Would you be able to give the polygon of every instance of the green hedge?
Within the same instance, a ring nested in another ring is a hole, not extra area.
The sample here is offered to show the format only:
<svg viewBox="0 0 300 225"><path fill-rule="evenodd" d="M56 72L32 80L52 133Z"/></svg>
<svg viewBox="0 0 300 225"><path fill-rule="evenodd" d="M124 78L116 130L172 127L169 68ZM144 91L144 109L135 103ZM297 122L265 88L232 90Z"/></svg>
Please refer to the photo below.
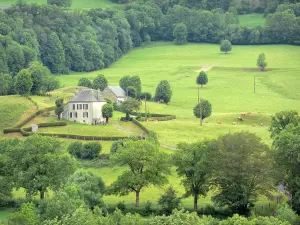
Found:
<svg viewBox="0 0 300 225"><path fill-rule="evenodd" d="M20 132L20 128L6 128L4 129L3 130L4 135L5 134L10 133Z"/></svg>
<svg viewBox="0 0 300 225"><path fill-rule="evenodd" d="M132 122L145 132L147 134L149 134L150 131L136 119L134 118L133 117Z"/></svg>
<svg viewBox="0 0 300 225"><path fill-rule="evenodd" d="M138 117L136 119L143 122L146 121L150 119L150 120L165 121L172 120L176 119L176 116L175 115L161 114L147 114L147 115L144 113L138 113L134 112L130 114Z"/></svg>
<svg viewBox="0 0 300 225"><path fill-rule="evenodd" d="M13 128L20 128L29 122L37 116L45 112L54 110L55 108L55 106L47 108L40 110L39 110L27 118L23 121L15 125Z"/></svg>

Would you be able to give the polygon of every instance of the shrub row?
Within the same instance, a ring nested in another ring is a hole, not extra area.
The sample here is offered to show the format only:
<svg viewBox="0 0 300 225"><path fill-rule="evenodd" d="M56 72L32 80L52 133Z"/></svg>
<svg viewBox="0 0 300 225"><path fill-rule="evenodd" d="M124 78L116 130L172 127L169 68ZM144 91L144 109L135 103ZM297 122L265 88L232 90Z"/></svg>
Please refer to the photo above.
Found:
<svg viewBox="0 0 300 225"><path fill-rule="evenodd" d="M3 131L4 134L9 133L20 132L25 134L27 132L31 132L31 127L26 127L28 128L5 128ZM40 127L50 127L61 126L65 126L68 124L65 122L55 122L51 123L43 123L37 124L39 128Z"/></svg>
<svg viewBox="0 0 300 225"><path fill-rule="evenodd" d="M163 121L167 121L176 119L176 116L172 115L167 115L169 116L159 117L137 117L137 120L143 122L149 120Z"/></svg>
<svg viewBox="0 0 300 225"><path fill-rule="evenodd" d="M10 133L20 132L20 128L6 128L4 129L3 130L4 135L5 134Z"/></svg>
<svg viewBox="0 0 300 225"><path fill-rule="evenodd" d="M150 131L136 119L134 118L133 117L132 122L141 129L147 134L149 134Z"/></svg>
<svg viewBox="0 0 300 225"><path fill-rule="evenodd" d="M38 110L38 111L34 113L23 121L15 125L13 128L20 128L29 122L37 116L45 112L54 110L55 108L55 106L47 108L40 110Z"/></svg>

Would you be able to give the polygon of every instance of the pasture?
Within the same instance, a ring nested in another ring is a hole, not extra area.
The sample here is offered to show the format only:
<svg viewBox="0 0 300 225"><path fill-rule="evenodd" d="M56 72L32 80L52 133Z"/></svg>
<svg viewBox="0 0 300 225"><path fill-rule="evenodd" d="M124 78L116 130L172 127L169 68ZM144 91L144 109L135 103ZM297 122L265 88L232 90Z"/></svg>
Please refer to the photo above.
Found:
<svg viewBox="0 0 300 225"><path fill-rule="evenodd" d="M240 26L243 26L249 28L254 28L258 26L264 27L266 19L263 14L254 13L252 14L239 15L239 17L238 15L239 21Z"/></svg>
<svg viewBox="0 0 300 225"><path fill-rule="evenodd" d="M88 0L84 1L80 0L72 0L72 4L71 8L78 9L98 8L106 8L114 4L109 1L111 0ZM17 0L0 0L0 7L3 6L9 6L17 3L19 1ZM46 4L47 4L47 0L26 0L25 2L29 3Z"/></svg>

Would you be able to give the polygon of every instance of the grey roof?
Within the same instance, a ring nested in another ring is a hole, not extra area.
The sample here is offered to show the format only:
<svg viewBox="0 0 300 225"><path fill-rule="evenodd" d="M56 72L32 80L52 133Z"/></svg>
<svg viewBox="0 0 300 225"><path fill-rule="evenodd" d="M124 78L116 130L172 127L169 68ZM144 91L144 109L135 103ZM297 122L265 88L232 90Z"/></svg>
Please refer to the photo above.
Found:
<svg viewBox="0 0 300 225"><path fill-rule="evenodd" d="M99 91L99 94L98 91L91 89L84 89L72 98L69 102L106 102L106 101Z"/></svg>
<svg viewBox="0 0 300 225"><path fill-rule="evenodd" d="M119 86L108 86L107 88L111 90L117 97L126 97L126 92Z"/></svg>

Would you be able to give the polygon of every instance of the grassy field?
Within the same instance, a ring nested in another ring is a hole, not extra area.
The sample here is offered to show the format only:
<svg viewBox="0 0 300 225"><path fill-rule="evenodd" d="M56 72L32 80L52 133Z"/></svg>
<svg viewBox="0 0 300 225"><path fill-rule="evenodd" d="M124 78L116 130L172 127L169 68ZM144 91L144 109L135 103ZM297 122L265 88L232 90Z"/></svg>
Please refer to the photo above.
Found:
<svg viewBox="0 0 300 225"><path fill-rule="evenodd" d="M17 122L21 120L25 117L31 112L36 110L36 108L30 101L23 97L17 96L0 96L0 133L2 133L1 129L8 127L14 126Z"/></svg>
<svg viewBox="0 0 300 225"><path fill-rule="evenodd" d="M300 110L300 93L298 89L300 82L299 78L300 68L300 47L284 45L252 46L234 46L231 54L220 54L218 45L206 44L190 44L183 46L175 46L171 43L154 43L144 47L135 49L107 69L89 73L76 73L66 76L59 76L61 83L66 86L74 86L82 76L92 79L99 74L104 74L107 78L110 85L117 85L120 78L124 75L140 75L144 91L148 91L154 94L156 86L160 80L165 79L170 82L173 90L173 96L171 101L168 105L153 103L148 103L148 110L152 113L168 113L177 115L177 120L163 122L148 122L143 124L156 131L159 135L161 142L168 144L176 145L179 141L193 141L203 138L213 138L223 133L246 130L256 133L270 144L268 129L269 116L279 111L291 109ZM204 65L215 67L208 72L209 84L200 90L201 96L212 103L213 113L211 117L207 119L203 127L199 127L199 121L193 115L192 109L197 102L197 87L195 81L200 69ZM266 55L269 68L269 72L261 72L255 69L257 56L263 51ZM244 118L244 122L238 122L236 126L231 125L242 112L251 112L251 115ZM253 93L254 75L256 79L256 94ZM219 120L223 125L216 124Z"/></svg>
<svg viewBox="0 0 300 225"><path fill-rule="evenodd" d="M85 0L87 1L79 0L72 0L72 8L80 9L97 8L105 8L111 5L113 5L114 4L109 1L111 0ZM8 6L14 4L15 4L19 1L17 0L0 0L0 6ZM27 3L31 3L46 4L47 2L47 0L26 0Z"/></svg>
<svg viewBox="0 0 300 225"><path fill-rule="evenodd" d="M259 26L263 27L265 26L265 22L266 20L263 14L262 14L252 13L254 14L239 15L239 23L242 27L243 26L250 28L253 28Z"/></svg>

